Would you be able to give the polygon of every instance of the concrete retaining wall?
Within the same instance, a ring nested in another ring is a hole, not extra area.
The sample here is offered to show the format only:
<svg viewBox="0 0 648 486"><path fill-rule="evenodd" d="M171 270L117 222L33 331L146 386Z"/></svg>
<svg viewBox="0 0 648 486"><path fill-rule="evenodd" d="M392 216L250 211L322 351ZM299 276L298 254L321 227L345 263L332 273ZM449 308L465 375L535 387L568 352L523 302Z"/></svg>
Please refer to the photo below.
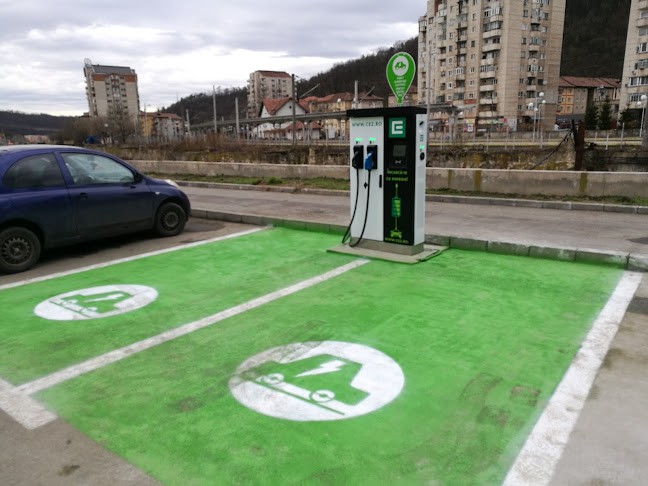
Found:
<svg viewBox="0 0 648 486"><path fill-rule="evenodd" d="M431 189L448 189L461 191L491 193L530 195L542 194L560 196L611 196L648 197L648 172L584 172L529 170L469 169L427 168L426 188ZM349 179L349 170L347 166L316 165L292 165L245 163L227 163L168 161L150 161L134 160L129 163L146 173L172 174L191 174L207 176L223 175L228 176L294 178L312 178L323 177L341 179Z"/></svg>
<svg viewBox="0 0 648 486"><path fill-rule="evenodd" d="M275 164L253 163L226 163L204 162L170 161L132 160L128 162L145 173L152 172L163 174L192 174L206 176L218 176L216 175L247 177L268 177L305 179L323 177L338 179L349 179L349 166L319 165Z"/></svg>

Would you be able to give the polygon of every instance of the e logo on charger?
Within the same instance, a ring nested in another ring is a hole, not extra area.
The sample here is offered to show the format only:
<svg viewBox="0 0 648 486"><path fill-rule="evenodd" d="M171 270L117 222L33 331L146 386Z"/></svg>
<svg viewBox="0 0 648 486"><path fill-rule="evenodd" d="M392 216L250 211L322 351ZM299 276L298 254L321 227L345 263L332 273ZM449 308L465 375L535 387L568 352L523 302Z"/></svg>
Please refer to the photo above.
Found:
<svg viewBox="0 0 648 486"><path fill-rule="evenodd" d="M389 118L389 138L406 138L406 118Z"/></svg>

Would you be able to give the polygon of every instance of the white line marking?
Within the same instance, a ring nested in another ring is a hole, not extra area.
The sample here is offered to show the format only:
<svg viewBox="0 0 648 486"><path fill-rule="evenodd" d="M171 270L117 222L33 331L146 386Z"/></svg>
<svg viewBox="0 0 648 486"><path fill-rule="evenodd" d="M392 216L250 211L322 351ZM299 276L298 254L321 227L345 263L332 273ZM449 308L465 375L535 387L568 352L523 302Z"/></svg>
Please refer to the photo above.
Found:
<svg viewBox="0 0 648 486"><path fill-rule="evenodd" d="M156 336L151 337L58 371L46 376L16 387L19 392L30 395L122 359L174 339L193 332L244 312L305 289L335 277L370 262L365 259L359 259L350 263L296 284L282 289L204 318L164 332Z"/></svg>
<svg viewBox="0 0 648 486"><path fill-rule="evenodd" d="M583 407L595 378L629 304L644 275L636 272L625 272L612 295L600 313L577 354L555 391L506 477L502 486L541 486L549 483Z"/></svg>
<svg viewBox="0 0 648 486"><path fill-rule="evenodd" d="M15 420L29 430L35 429L56 419L56 415L39 404L28 396L18 391L17 388L5 381L0 379L0 408Z"/></svg>
<svg viewBox="0 0 648 486"><path fill-rule="evenodd" d="M127 262L171 252L238 237L268 229L271 227L261 227L232 234L180 245L164 249L154 251L97 264L66 271L29 279L4 285L0 285L0 291L11 288L74 274Z"/></svg>

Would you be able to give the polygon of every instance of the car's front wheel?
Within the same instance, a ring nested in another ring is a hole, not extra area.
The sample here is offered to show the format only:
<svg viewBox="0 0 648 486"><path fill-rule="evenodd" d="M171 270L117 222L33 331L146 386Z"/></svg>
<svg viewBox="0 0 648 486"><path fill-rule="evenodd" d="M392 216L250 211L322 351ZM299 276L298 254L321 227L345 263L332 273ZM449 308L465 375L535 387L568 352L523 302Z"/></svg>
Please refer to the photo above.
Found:
<svg viewBox="0 0 648 486"><path fill-rule="evenodd" d="M17 273L30 269L38 260L41 253L41 244L39 238L31 230L20 227L11 227L0 232L0 271L7 273Z"/></svg>
<svg viewBox="0 0 648 486"><path fill-rule="evenodd" d="M163 203L158 210L155 221L155 230L158 235L167 237L180 234L183 230L187 220L186 213L180 205L172 202Z"/></svg>

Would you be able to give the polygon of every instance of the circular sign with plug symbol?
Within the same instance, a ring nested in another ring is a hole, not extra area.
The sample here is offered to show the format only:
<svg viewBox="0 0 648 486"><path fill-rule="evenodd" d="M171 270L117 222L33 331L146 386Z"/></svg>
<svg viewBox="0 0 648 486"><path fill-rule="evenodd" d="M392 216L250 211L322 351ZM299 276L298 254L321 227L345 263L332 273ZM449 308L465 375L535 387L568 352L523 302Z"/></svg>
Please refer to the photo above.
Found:
<svg viewBox="0 0 648 486"><path fill-rule="evenodd" d="M399 56L394 60L393 65L393 72L398 76L404 76L407 72L409 67L409 63L408 59L404 56Z"/></svg>
<svg viewBox="0 0 648 486"><path fill-rule="evenodd" d="M392 358L373 348L360 344L334 341L295 343L270 349L249 358L239 366L229 383L230 390L235 399L245 406L259 413L272 417L296 421L322 421L347 419L370 413L383 407L395 399L404 388L404 375L399 365Z"/></svg>

